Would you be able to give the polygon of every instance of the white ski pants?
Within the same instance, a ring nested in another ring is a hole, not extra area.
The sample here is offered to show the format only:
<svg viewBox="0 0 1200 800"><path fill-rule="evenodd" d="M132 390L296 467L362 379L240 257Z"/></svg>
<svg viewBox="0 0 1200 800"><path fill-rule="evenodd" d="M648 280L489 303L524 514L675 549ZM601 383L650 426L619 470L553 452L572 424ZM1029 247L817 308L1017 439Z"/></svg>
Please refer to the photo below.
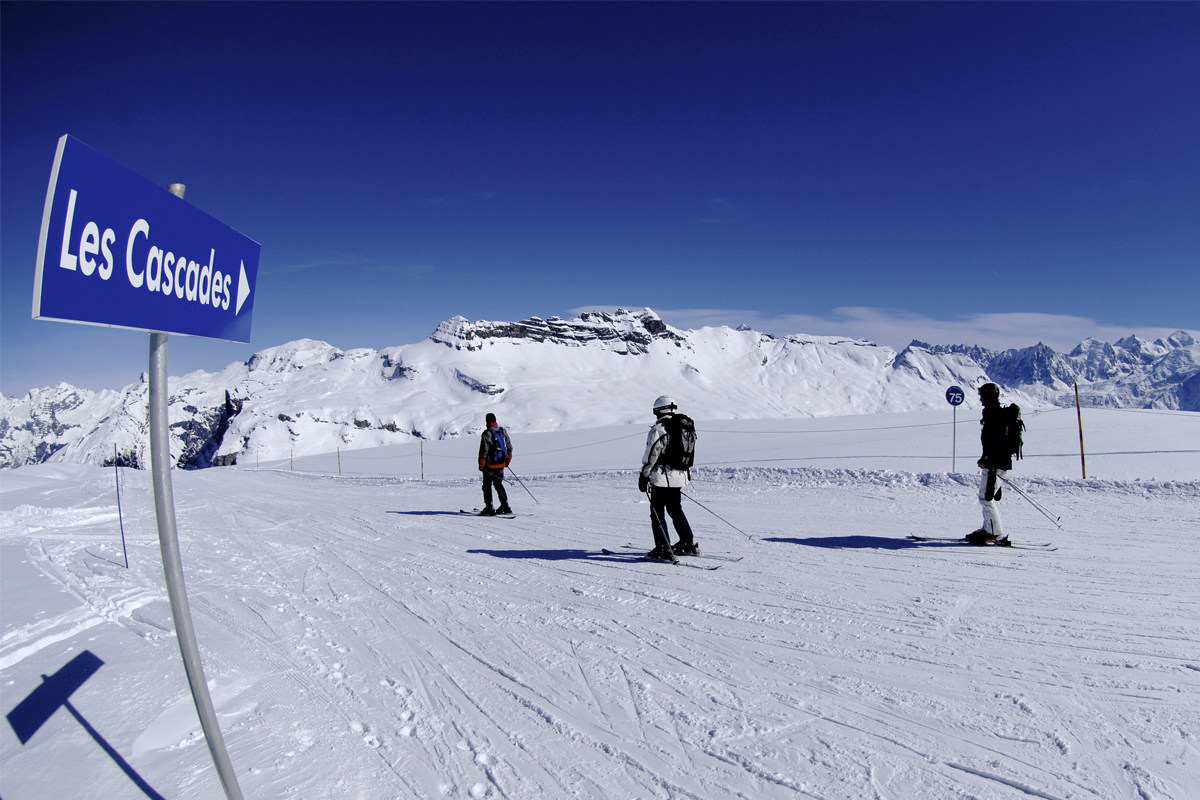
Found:
<svg viewBox="0 0 1200 800"><path fill-rule="evenodd" d="M992 470L982 469L981 474L981 479L979 487L978 496L982 511L983 521L982 528L999 539L1005 538L996 501L987 499L989 479L989 474L995 474L993 491L999 490L1002 485L1001 478L1006 475L1006 470Z"/></svg>

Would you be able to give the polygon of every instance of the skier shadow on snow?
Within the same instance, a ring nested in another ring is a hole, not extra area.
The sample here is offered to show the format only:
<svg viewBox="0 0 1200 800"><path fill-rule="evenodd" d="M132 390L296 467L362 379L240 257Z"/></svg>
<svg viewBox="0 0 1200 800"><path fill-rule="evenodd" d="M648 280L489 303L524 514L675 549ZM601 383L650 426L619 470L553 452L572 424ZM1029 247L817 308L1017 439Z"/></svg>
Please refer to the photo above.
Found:
<svg viewBox="0 0 1200 800"><path fill-rule="evenodd" d="M895 550L908 549L919 545L915 541L885 537L859 535L855 536L813 537L801 539L795 538L772 537L762 538L763 542L775 542L835 549L876 549Z"/></svg>
<svg viewBox="0 0 1200 800"><path fill-rule="evenodd" d="M506 550L472 549L465 552L472 554L484 554L499 558L512 559L531 559L556 561L561 560L585 560L596 561L629 562L627 557L607 555L599 552L580 549L543 550Z"/></svg>

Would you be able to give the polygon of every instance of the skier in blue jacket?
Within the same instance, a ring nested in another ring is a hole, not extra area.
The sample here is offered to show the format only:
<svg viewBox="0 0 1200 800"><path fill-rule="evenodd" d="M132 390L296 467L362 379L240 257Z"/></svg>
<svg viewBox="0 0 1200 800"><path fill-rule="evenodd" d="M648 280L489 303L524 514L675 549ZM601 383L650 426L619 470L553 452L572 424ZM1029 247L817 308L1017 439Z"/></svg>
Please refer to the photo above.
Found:
<svg viewBox="0 0 1200 800"><path fill-rule="evenodd" d="M510 463L513 457L512 441L506 430L498 425L496 417L493 413L488 413L485 418L487 426L481 436L478 458L479 469L483 474L483 490L485 506L480 515L490 516L513 513L508 504L507 494L503 484L504 470ZM493 506L492 494L493 486L500 501L500 506L497 510Z"/></svg>

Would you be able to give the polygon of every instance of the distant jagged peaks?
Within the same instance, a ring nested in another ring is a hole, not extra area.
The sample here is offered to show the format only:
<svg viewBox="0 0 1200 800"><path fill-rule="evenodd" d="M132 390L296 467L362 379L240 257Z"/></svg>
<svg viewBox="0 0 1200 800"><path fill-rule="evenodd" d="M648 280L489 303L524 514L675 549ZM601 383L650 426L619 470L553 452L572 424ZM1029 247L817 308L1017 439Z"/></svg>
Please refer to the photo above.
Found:
<svg viewBox="0 0 1200 800"><path fill-rule="evenodd" d="M516 322L469 321L460 315L441 323L430 338L434 341L459 350L479 350L487 343L501 340L543 342L577 347L598 341L616 352L628 354L643 354L654 340L668 340L682 347L687 341L684 334L668 325L650 308L635 312L619 309L615 312L590 311L568 321L554 315L546 320L536 316Z"/></svg>
<svg viewBox="0 0 1200 800"><path fill-rule="evenodd" d="M1200 380L1200 346L1187 332L1180 330L1165 338L1160 338L1151 343L1132 334L1112 344L1088 337L1068 354L1061 354L1042 343L1027 348L998 351L967 345L930 345L915 339L901 355L915 348L939 355L957 354L969 357L983 368L991 379L1002 386L1028 392L1060 405L1074 400L1066 394L1078 382L1085 404L1118 407L1171 408L1198 411L1194 387Z"/></svg>

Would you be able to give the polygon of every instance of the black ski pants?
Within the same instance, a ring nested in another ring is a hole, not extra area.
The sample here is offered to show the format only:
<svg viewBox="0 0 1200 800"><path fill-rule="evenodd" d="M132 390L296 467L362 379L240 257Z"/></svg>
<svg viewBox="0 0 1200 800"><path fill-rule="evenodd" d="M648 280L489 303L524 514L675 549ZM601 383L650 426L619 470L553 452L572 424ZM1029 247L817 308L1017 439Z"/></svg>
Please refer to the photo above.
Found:
<svg viewBox="0 0 1200 800"><path fill-rule="evenodd" d="M503 484L504 472L503 468L497 469L486 468L482 471L483 475L483 493L486 506L492 507L493 497L492 491L494 486L501 507L508 507L507 494Z"/></svg>
<svg viewBox="0 0 1200 800"><path fill-rule="evenodd" d="M693 533L681 506L681 488L651 486L649 490L650 494L652 530L657 547L670 547L669 535L665 528L666 515L670 516L674 528L679 537L679 543L690 544L693 540Z"/></svg>

